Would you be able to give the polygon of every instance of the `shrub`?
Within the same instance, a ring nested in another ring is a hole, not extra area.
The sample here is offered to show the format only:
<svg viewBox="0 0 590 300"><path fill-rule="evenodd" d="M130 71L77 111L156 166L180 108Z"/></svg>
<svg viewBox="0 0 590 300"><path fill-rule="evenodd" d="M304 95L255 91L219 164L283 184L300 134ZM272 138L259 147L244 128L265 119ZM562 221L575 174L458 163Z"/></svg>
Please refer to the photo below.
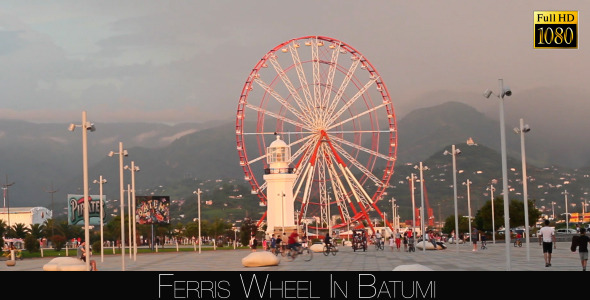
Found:
<svg viewBox="0 0 590 300"><path fill-rule="evenodd" d="M64 246L66 242L66 238L63 236L59 235L55 235L51 237L51 240L54 246L54 248L56 251L60 251Z"/></svg>
<svg viewBox="0 0 590 300"><path fill-rule="evenodd" d="M94 241L96 242L92 243L91 248L92 246L92 252L95 253L100 253L101 249L101 245L102 246L100 241Z"/></svg>
<svg viewBox="0 0 590 300"><path fill-rule="evenodd" d="M35 253L40 251L40 243L38 239L31 235L27 235L25 238L24 242L24 246L26 250L30 253Z"/></svg>

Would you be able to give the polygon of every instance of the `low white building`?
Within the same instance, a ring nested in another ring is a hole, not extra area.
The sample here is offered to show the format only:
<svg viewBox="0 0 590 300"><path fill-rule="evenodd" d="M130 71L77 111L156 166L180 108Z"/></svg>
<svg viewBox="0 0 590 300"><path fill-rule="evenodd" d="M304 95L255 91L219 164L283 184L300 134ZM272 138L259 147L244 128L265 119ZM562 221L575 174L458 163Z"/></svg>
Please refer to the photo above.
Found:
<svg viewBox="0 0 590 300"><path fill-rule="evenodd" d="M0 208L0 220L4 221L8 225L13 226L16 224L20 223L24 224L27 228L30 228L31 224L43 224L47 220L52 218L52 211L44 207L15 207L13 208Z"/></svg>

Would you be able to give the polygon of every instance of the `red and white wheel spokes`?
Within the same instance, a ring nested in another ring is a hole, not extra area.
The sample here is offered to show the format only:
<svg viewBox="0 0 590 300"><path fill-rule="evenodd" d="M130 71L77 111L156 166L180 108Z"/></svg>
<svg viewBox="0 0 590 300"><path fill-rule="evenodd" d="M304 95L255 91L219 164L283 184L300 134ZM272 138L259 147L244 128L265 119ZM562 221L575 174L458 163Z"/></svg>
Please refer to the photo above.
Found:
<svg viewBox="0 0 590 300"><path fill-rule="evenodd" d="M316 226L320 228L345 226L360 220L365 220L372 226L369 215L373 210L383 216L375 204L384 194L393 171L397 148L397 131L392 103L387 90L380 76L370 62L354 48L338 40L326 37L310 36L288 41L269 51L254 67L244 85L239 102L236 123L237 147L241 166L253 192L259 196L262 203L266 201L265 191L266 183L261 184L263 170L267 167L265 149L274 139L274 134L280 134L291 148L291 162L297 176L293 190L296 201L300 203L298 215L300 221L311 215L319 221ZM342 221L335 225L330 220L332 215L339 215ZM253 158L248 157L247 147L256 153ZM252 117L254 122L247 122L247 113Z"/></svg>

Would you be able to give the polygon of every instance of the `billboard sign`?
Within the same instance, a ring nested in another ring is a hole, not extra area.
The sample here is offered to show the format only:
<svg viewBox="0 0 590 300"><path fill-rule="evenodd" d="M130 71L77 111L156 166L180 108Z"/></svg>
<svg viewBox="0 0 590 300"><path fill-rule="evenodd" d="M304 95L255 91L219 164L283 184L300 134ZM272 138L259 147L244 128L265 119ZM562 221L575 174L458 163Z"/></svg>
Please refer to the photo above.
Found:
<svg viewBox="0 0 590 300"><path fill-rule="evenodd" d="M68 208L68 225L84 225L84 195L68 194L67 206ZM89 195L89 221L90 225L100 225L100 206L99 195ZM106 195L103 195L102 201L103 207L106 200ZM103 222L105 215L107 214L103 214Z"/></svg>
<svg viewBox="0 0 590 300"><path fill-rule="evenodd" d="M170 223L170 216L169 212L170 206L170 196L136 196L136 219L138 224L147 224Z"/></svg>

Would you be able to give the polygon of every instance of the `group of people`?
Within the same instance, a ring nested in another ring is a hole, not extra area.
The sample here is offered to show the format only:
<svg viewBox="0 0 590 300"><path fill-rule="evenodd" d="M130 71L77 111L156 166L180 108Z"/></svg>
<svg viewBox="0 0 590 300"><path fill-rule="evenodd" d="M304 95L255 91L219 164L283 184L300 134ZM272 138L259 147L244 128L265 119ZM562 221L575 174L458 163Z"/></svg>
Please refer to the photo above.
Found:
<svg viewBox="0 0 590 300"><path fill-rule="evenodd" d="M545 219L544 225L538 232L539 241L539 245L543 245L542 246L545 262L545 267L551 267L552 250L556 249L556 242L555 229L549 226L551 221ZM579 235L572 237L570 249L573 252L579 251L578 252L583 272L586 271L587 264L588 258L588 243L590 243L590 238L586 234L586 228L579 228Z"/></svg>
<svg viewBox="0 0 590 300"><path fill-rule="evenodd" d="M291 234L287 237L285 233L281 234L273 234L268 238L263 239L262 246L264 251L271 251L274 253L279 252L286 249L289 249L293 246L306 246L307 242L307 236L302 236L300 240L299 235L295 229ZM249 244L252 252L256 251L258 245L258 241L255 234L252 234Z"/></svg>

